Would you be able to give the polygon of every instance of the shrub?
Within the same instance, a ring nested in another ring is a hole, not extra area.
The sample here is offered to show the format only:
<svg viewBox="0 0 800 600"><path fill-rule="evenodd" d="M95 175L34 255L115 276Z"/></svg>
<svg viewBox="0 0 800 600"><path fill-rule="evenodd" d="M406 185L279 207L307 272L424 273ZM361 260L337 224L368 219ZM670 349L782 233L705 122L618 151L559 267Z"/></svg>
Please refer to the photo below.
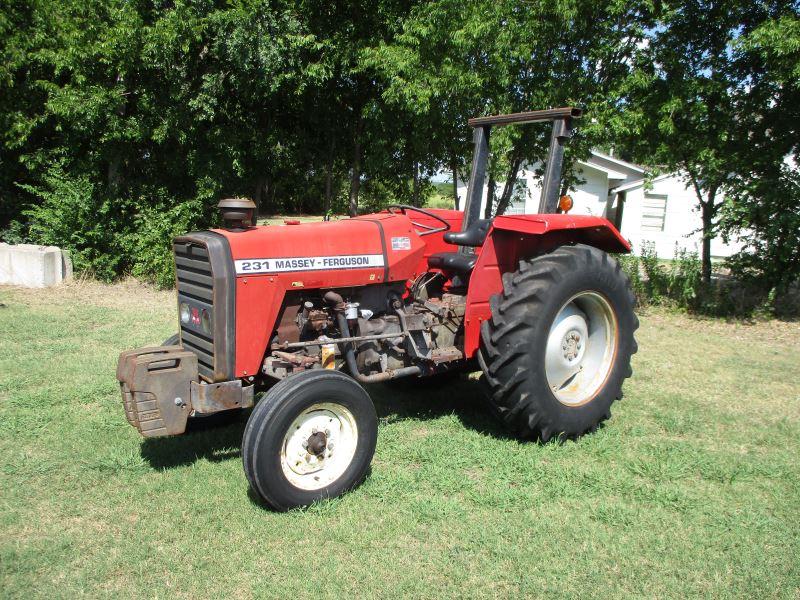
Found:
<svg viewBox="0 0 800 600"><path fill-rule="evenodd" d="M142 194L137 198L111 201L100 191L100 187L85 177L69 177L57 165L44 176L45 186L24 188L41 199L41 203L26 210L29 221L29 240L35 243L58 246L69 250L76 270L105 281L111 281L126 273L161 287L174 286L174 265L172 255L171 241L174 236L193 229L204 228L212 221L211 211L206 208L209 204L200 199L184 201L169 200L168 194L162 190ZM19 227L4 231L4 238L15 242L21 235Z"/></svg>
<svg viewBox="0 0 800 600"><path fill-rule="evenodd" d="M176 236L202 227L208 221L204 203L200 199L176 203L170 207L167 201L163 200L141 210L134 218L134 231L126 238L126 246L132 265L131 274L135 277L164 288L172 287L175 281L172 239Z"/></svg>
<svg viewBox="0 0 800 600"><path fill-rule="evenodd" d="M623 270L627 275L631 283L632 290L634 294L637 306L646 306L649 302L645 283L642 277L639 258L631 254L625 254L616 256Z"/></svg>
<svg viewBox="0 0 800 600"><path fill-rule="evenodd" d="M676 244L675 254L672 262L666 272L667 286L666 296L680 307L691 308L695 306L701 286L701 264L697 253L679 249Z"/></svg>
<svg viewBox="0 0 800 600"><path fill-rule="evenodd" d="M668 305L688 309L695 309L700 296L701 276L701 266L697 254L676 248L673 260L668 263L659 259L652 243L642 243L639 255L622 255L618 257L624 270L629 275L638 306L655 305Z"/></svg>
<svg viewBox="0 0 800 600"><path fill-rule="evenodd" d="M34 243L59 246L70 251L76 271L88 272L98 279L108 281L113 279L128 266L123 243L124 236L130 229L130 223L125 214L127 207L122 200L111 201L85 176L71 177L65 174L59 165L54 165L43 177L44 185L40 187L25 186L25 189L42 200L41 204L28 208L25 213L29 220L29 238Z"/></svg>
<svg viewBox="0 0 800 600"><path fill-rule="evenodd" d="M425 208L454 209L454 201L452 194L448 196L437 193L433 195L429 198L425 204Z"/></svg>

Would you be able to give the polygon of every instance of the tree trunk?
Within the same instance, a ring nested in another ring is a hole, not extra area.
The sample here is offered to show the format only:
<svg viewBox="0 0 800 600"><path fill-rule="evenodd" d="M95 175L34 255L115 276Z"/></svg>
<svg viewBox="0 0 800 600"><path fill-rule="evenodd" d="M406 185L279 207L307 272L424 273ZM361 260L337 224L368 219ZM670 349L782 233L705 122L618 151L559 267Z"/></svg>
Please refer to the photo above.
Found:
<svg viewBox="0 0 800 600"><path fill-rule="evenodd" d="M351 177L349 199L349 215L354 218L358 213L358 198L360 189L361 171L361 136L363 129L363 117L359 116L355 129L353 143L353 153L351 169Z"/></svg>
<svg viewBox="0 0 800 600"><path fill-rule="evenodd" d="M495 216L499 216L505 213L510 203L517 178L519 169L521 165L521 158L513 157L510 164L503 191L500 198L495 212Z"/></svg>
<svg viewBox="0 0 800 600"><path fill-rule="evenodd" d="M108 188L112 196L118 196L122 186L121 165L121 161L118 155L112 157L109 161L107 172L107 176Z"/></svg>
<svg viewBox="0 0 800 600"><path fill-rule="evenodd" d="M713 238L714 219L718 206L715 204L716 194L718 187L713 184L708 190L705 200L699 179L690 166L689 161L684 161L684 168L688 174L694 189L701 208L702 226L701 267L701 274L703 283L710 283L712 267L711 262L711 242Z"/></svg>
<svg viewBox="0 0 800 600"><path fill-rule="evenodd" d="M487 187L486 203L484 213L484 218L487 219L491 218L496 188L496 182L493 175L490 171Z"/></svg>
<svg viewBox="0 0 800 600"><path fill-rule="evenodd" d="M713 238L713 220L716 208L714 204L714 195L709 193L709 198L704 202L701 203L702 220L702 236L701 267L702 279L704 283L710 283L711 279L712 266L711 259L711 242Z"/></svg>
<svg viewBox="0 0 800 600"><path fill-rule="evenodd" d="M455 153L451 156L451 164L453 184L453 190L454 206L455 210L459 210L458 184L457 163L457 159Z"/></svg>
<svg viewBox="0 0 800 600"><path fill-rule="evenodd" d="M119 149L116 144L112 151L113 155L109 162L107 170L107 183L109 191L112 196L118 196L121 192L123 186L122 161L119 153ZM122 120L126 116L128 99L128 91L122 91L122 101L116 112L117 116ZM126 83L122 74L117 74L116 79L116 84Z"/></svg>
<svg viewBox="0 0 800 600"><path fill-rule="evenodd" d="M419 169L419 165L417 161L413 161L412 194L412 205L416 207L420 207L420 195L419 191L420 186Z"/></svg>
<svg viewBox="0 0 800 600"><path fill-rule="evenodd" d="M266 182L266 177L262 175L257 177L256 182L254 197L254 202L256 206L254 215L256 220L257 220L261 213L261 209L262 203L263 193Z"/></svg>
<svg viewBox="0 0 800 600"><path fill-rule="evenodd" d="M333 169L335 145L335 135L331 133L327 159L326 163L325 184L324 215L329 215L332 205L332 185Z"/></svg>

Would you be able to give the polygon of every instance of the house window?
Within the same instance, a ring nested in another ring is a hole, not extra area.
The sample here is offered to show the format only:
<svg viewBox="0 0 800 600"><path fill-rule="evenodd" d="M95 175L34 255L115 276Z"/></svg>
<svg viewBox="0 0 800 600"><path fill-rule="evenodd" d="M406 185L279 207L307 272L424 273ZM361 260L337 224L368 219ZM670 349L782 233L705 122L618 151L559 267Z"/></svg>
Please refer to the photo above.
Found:
<svg viewBox="0 0 800 600"><path fill-rule="evenodd" d="M661 194L645 193L642 208L642 230L647 231L664 231L666 213L667 195Z"/></svg>
<svg viewBox="0 0 800 600"><path fill-rule="evenodd" d="M520 200L512 201L507 208L504 213L506 215L514 215L525 214L525 200L521 198Z"/></svg>

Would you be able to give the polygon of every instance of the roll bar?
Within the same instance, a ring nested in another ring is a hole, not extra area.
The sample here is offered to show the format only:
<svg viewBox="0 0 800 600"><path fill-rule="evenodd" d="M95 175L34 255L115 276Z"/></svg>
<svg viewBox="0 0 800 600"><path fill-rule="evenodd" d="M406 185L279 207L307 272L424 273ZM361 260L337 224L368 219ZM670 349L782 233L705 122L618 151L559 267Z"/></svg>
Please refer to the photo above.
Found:
<svg viewBox="0 0 800 600"><path fill-rule="evenodd" d="M480 217L480 208L483 195L483 187L489 152L489 140L491 128L497 126L552 121L553 126L542 186L542 192L538 213L555 213L558 203L561 174L563 163L564 147L572 134L572 119L582 117L582 109L574 107L561 108L496 115L469 119L468 123L473 129L474 152L467 194L464 220L461 229L465 230Z"/></svg>

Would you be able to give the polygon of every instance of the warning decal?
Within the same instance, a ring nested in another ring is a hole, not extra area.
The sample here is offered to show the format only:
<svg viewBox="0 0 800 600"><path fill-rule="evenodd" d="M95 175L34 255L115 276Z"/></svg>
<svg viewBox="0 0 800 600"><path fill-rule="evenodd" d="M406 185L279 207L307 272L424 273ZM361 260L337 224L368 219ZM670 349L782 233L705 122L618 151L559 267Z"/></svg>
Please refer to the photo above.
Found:
<svg viewBox="0 0 800 600"><path fill-rule="evenodd" d="M391 242L392 250L398 251L401 250L411 250L411 242L409 237L392 237Z"/></svg>
<svg viewBox="0 0 800 600"><path fill-rule="evenodd" d="M382 254L366 254L360 255L305 257L277 258L249 259L235 260L236 274L278 273L283 272L323 270L384 267L384 259Z"/></svg>

